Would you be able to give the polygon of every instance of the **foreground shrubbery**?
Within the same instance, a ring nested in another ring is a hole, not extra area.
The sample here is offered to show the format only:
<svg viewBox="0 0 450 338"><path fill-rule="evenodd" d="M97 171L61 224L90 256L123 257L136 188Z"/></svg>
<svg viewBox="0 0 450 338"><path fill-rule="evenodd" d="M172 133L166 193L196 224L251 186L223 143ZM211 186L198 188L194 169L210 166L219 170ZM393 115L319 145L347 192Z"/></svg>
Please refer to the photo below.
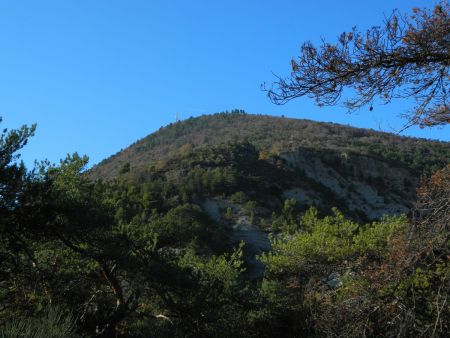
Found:
<svg viewBox="0 0 450 338"><path fill-rule="evenodd" d="M49 338L59 338L63 337L68 338L76 338L79 336L75 333L76 319L71 313L66 313L62 310L49 306L45 311L45 313L38 317L19 317L5 323L2 328L0 335L3 338L15 338L19 337L36 338L46 337Z"/></svg>

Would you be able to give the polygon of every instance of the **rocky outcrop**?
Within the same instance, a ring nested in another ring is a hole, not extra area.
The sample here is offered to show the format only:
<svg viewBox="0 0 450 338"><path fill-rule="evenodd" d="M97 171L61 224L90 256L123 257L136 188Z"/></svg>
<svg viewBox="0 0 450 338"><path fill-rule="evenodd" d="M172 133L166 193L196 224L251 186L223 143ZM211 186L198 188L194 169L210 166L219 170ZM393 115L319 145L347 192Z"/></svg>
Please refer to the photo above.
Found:
<svg viewBox="0 0 450 338"><path fill-rule="evenodd" d="M384 215L408 213L415 198L415 193L418 182L417 175L410 170L396 162L391 162L377 157L358 154L344 153L329 151L319 151L300 147L297 151L281 153L280 157L287 167L299 170L309 179L328 190L346 203L348 210L361 212L366 215L368 219L378 219ZM321 200L317 189L301 187L293 187L284 191L284 198L293 198L302 204L320 204Z"/></svg>
<svg viewBox="0 0 450 338"><path fill-rule="evenodd" d="M207 199L202 203L202 207L213 220L218 223L228 227L230 231L230 245L237 246L242 240L245 244L244 249L244 258L247 264L247 275L252 278L257 278L263 275L263 264L255 258L262 253L270 250L270 242L268 238L268 234L257 226L250 223L248 218L244 213L241 206L222 199L214 199ZM232 208L234 216L231 219L227 220L223 216L227 208Z"/></svg>

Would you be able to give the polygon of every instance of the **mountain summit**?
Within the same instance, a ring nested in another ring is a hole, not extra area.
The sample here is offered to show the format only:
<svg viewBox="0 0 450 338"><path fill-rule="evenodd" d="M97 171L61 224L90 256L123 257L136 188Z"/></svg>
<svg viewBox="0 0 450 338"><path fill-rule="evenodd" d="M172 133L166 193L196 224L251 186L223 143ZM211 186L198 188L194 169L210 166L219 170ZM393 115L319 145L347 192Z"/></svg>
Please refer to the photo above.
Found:
<svg viewBox="0 0 450 338"><path fill-rule="evenodd" d="M415 199L415 193L420 177L450 162L450 144L446 143L415 138L402 137L397 135L335 124L288 118L259 115L250 115L240 110L234 111L192 118L171 124L144 138L92 168L90 175L94 179L110 180L116 178L126 179L148 184L173 184L173 191L168 192L167 199L180 199L205 205L204 201L216 201L221 212L238 207L229 205L231 196L241 193L246 196L240 206L250 201L256 202L253 222L265 227L272 208L281 209L285 200L294 199L300 209L313 205L325 210L337 207L350 217L363 220L380 219L383 215L407 213ZM210 215L217 219L217 214L209 209Z"/></svg>
<svg viewBox="0 0 450 338"><path fill-rule="evenodd" d="M450 146L447 142L432 141L418 138L404 137L395 134L341 125L333 123L317 122L309 120L261 115L246 114L243 110L231 110L233 111L201 116L172 123L137 141L125 149L95 165L92 170L91 174L94 179L110 179L116 177L124 166L138 167L147 165L152 162L164 160L181 153L230 142L238 142L247 141L251 143L264 153L273 155L295 150L300 147L318 150L329 150L345 153L354 153L364 155L370 155L401 163L413 170L418 174L428 174L446 164L450 158Z"/></svg>

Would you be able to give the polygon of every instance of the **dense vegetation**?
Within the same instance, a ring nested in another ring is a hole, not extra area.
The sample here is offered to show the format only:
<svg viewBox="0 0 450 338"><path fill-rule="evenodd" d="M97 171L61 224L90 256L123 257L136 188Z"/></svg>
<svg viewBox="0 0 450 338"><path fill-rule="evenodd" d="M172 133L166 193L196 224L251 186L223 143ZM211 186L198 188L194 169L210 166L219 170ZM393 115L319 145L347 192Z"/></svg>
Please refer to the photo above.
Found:
<svg viewBox="0 0 450 338"><path fill-rule="evenodd" d="M140 140L124 150L102 162L93 168L92 177L97 178L114 178L125 165L139 166L169 158L176 154L183 154L202 147L221 144L227 142L239 142L248 141L259 149L270 155L278 155L282 152L295 150L299 147L304 147L316 149L331 149L343 152L350 152L373 155L394 161L399 161L419 173L429 175L434 171L446 164L450 156L450 147L448 143L400 136L392 134L357 128L330 123L321 123L307 120L261 115L250 115L241 110L234 110L229 113L225 112L193 118L171 124Z"/></svg>
<svg viewBox="0 0 450 338"><path fill-rule="evenodd" d="M302 208L292 199L280 200L280 190L293 183L316 184L294 169L287 170L280 161L251 142L233 142L196 149L174 148L175 155L137 165L124 163L117 170L117 178L105 181L94 181L90 172L85 170L88 158L73 154L56 166L44 162L29 172L17 159L17 154L34 131L35 127L3 132L0 143L0 336L5 337L295 337L426 336L445 337L449 329L450 311L448 297L450 289L449 240L450 166L444 167L422 184L416 209L410 218L400 215L365 223L347 210L338 211L340 200L331 197L319 207ZM233 229L229 224L212 219L201 203L208 198L218 198L229 203L223 218L233 224L238 206L250 222L270 230L272 248L257 258L264 268L260 275L248 275L249 263L245 256L246 244L230 240ZM428 153L423 159L438 165L448 161L448 144L423 142ZM189 121L194 125L200 121L240 121L253 118L240 112ZM420 141L393 137L407 149L409 143ZM167 128L172 131L185 125L180 123ZM323 189L324 200L329 192Z"/></svg>

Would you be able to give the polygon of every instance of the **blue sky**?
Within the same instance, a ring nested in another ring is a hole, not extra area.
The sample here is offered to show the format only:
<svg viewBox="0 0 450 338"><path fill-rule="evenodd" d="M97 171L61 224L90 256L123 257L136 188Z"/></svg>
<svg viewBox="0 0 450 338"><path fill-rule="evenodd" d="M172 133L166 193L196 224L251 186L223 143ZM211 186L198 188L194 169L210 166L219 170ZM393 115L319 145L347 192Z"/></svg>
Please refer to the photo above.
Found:
<svg viewBox="0 0 450 338"><path fill-rule="evenodd" d="M396 8L404 12L414 7L430 7L435 2L419 0L337 1L264 0L188 1L86 0L44 1L0 0L0 115L3 119L2 127L14 128L24 124L38 123L37 134L22 152L22 157L29 166L36 159L49 159L52 163L75 151L89 156L94 164L174 120L177 112L183 118L238 108L249 112L328 121L388 131L401 127L402 123L396 116L405 109L405 102L396 102L388 106L376 106L372 113L365 109L351 116L341 107L318 108L307 98L293 101L284 106L274 106L260 89L261 83L275 80L272 74L289 75L290 59L298 55L301 43L307 40L318 41L322 37L331 41L354 25L361 29L381 23L384 16ZM448 128L423 130L412 128L402 134L450 141L450 132Z"/></svg>

